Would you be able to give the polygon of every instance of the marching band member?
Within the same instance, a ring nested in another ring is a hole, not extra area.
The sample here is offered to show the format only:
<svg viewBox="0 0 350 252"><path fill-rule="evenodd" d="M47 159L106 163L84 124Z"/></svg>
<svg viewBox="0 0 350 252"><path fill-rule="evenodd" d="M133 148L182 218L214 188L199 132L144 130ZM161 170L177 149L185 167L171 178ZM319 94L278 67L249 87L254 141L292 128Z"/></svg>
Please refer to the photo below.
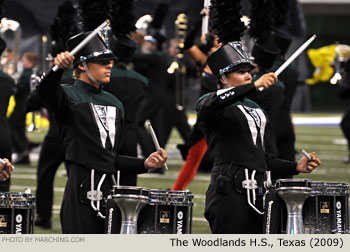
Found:
<svg viewBox="0 0 350 252"><path fill-rule="evenodd" d="M159 168L163 167L167 158L166 152L162 148L159 152L153 152L146 160L119 155L118 150L121 140L121 129L124 118L124 109L120 101L111 94L102 90L102 85L109 82L114 56L100 36L96 35L73 57L67 52L63 52L57 55L54 62L60 69L56 72L50 71L43 79L37 88L40 95L48 107L55 115L61 133L67 168L69 172L61 209L61 224L63 233L103 233L104 228L103 215L99 207L102 200L107 196L115 180L114 175L119 169L122 176L130 174L145 173L151 168ZM63 71L73 62L74 68L74 75L76 79L74 85L58 85ZM77 35L68 40L67 45L70 50L79 44L82 40L88 36L89 32L85 32Z"/></svg>
<svg viewBox="0 0 350 252"><path fill-rule="evenodd" d="M314 153L310 154L313 160L309 162L304 156L298 163L277 159L269 154L269 134L267 126L268 119L264 111L254 102L245 97L260 87L269 88L277 79L274 73L267 73L253 83L250 73L252 66L241 47L241 42L232 42L219 49L208 58L208 63L224 88L216 92L212 92L201 98L197 106L198 119L206 137L209 151L215 154L215 160L210 183L206 196L206 203L205 216L209 223L213 233L262 233L262 216L255 212L248 204L242 183L244 179L244 169L248 169L250 177L254 170L258 171L255 176L258 182L258 187L261 187L265 171L270 169L274 173L290 175L295 175L301 172L309 173L317 167L321 162ZM228 67L225 73L221 75L219 71ZM262 204L262 198L258 199Z"/></svg>
<svg viewBox="0 0 350 252"><path fill-rule="evenodd" d="M7 117L7 113L10 97L14 93L15 83L14 79L7 74L2 70L0 70L0 157L6 158L11 160L12 150L11 130L9 124ZM10 179L5 179L4 181L0 178L0 192L8 192L10 187ZM6 42L0 37L0 56L6 48Z"/></svg>
<svg viewBox="0 0 350 252"><path fill-rule="evenodd" d="M9 119L9 122L11 126L11 133L14 150L16 151L18 155L16 160L14 160L14 163L23 164L30 164L29 154L30 150L29 145L26 134L26 108L27 100L29 96L30 92L30 78L33 72L33 69L39 61L39 58L34 53L28 52L23 54L22 59L23 66L23 70L16 86L16 90L15 95L16 104L14 110Z"/></svg>
<svg viewBox="0 0 350 252"><path fill-rule="evenodd" d="M272 174L281 175L289 174L294 175L300 172L311 173L321 162L314 153L310 154L312 160L308 161L306 157L300 158L299 163L278 159L271 155L270 142L269 122L266 114L260 106L247 98L248 94L253 93L261 87L268 88L276 82L277 76L273 73L266 73L253 83L250 72L254 67L247 56L240 41L233 41L240 38L241 32L232 33L229 28L230 23L223 19L241 8L237 2L213 0L212 4L214 29L224 45L209 56L207 62L222 89L202 96L198 102L197 109L198 121L204 133L208 145L208 149L215 158L209 187L206 194L205 216L213 233L263 233L263 215L261 215L264 176L266 171L270 170ZM248 194L251 189L255 192L255 187L250 185L255 182L258 190L252 204L249 199ZM216 9L220 3L221 9ZM219 11L224 11L225 15Z"/></svg>

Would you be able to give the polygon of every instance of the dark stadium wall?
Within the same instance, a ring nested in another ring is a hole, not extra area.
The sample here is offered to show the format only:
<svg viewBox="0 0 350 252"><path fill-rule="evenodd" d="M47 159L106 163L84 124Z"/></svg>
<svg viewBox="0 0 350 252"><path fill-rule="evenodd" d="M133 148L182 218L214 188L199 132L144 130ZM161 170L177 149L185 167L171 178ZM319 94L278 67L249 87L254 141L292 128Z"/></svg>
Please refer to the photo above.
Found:
<svg viewBox="0 0 350 252"><path fill-rule="evenodd" d="M58 7L64 0L10 0L6 2L5 11L5 15L7 18L15 20L20 23L22 31L22 36L23 40L33 37L38 36L39 38L43 35L48 35L50 26L52 23ZM152 14L157 5L161 2L168 3L170 6L168 15L165 24L168 37L172 37L174 33L174 22L178 13L185 12L191 21L191 17L198 14L203 6L203 0L162 0L164 1L156 0L135 0L134 5L134 11L136 19L146 14ZM29 48L22 48L22 51L30 50L30 46ZM35 51L35 46L31 49Z"/></svg>

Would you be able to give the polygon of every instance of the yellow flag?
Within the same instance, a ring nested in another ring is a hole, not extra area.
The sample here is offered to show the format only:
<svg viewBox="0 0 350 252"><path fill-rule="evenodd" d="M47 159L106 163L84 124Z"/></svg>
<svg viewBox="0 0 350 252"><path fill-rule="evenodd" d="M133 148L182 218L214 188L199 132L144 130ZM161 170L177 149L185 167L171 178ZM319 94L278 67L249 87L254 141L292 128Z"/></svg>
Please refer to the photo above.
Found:
<svg viewBox="0 0 350 252"><path fill-rule="evenodd" d="M320 82L325 82L329 81L332 77L334 73L334 69L331 64L333 63L336 56L336 46L337 45L333 44L331 45L325 46L318 49L308 49L307 53L311 61L311 62L315 68L315 70L312 78L306 80L306 83L311 85Z"/></svg>

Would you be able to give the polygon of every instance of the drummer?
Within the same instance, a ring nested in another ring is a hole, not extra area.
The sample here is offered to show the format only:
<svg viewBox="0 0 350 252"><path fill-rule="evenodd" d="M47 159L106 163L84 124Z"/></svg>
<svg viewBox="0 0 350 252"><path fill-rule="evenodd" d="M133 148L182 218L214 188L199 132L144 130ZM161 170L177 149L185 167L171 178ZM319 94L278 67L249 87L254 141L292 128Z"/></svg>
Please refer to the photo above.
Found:
<svg viewBox="0 0 350 252"><path fill-rule="evenodd" d="M63 52L57 55L53 62L60 68L57 72L51 71L43 79L37 89L39 94L48 107L55 115L62 139L68 173L68 178L63 198L60 217L63 233L104 233L104 213L102 205L116 181L115 174L120 171L121 176L143 173L152 168L162 168L167 158L166 152L162 149L158 152L154 152L146 160L137 158L118 155L117 151L122 138L121 129L124 117L124 107L116 97L102 90L102 84L110 82L111 69L114 63L114 56L108 48L100 35L96 35L73 57L67 52ZM74 66L73 77L76 79L74 85L58 85L63 72L72 62ZM91 33L85 32L77 35L68 40L67 45L70 51Z"/></svg>
<svg viewBox="0 0 350 252"><path fill-rule="evenodd" d="M265 175L267 170L278 177L286 175L295 175L299 173L311 173L321 162L314 153L310 153L310 161L305 157L301 158L298 163L291 161L277 159L271 153L271 132L268 119L265 112L258 104L247 98L247 95L256 92L261 87L268 88L276 82L277 76L272 72L264 74L253 83L251 72L254 68L239 39L243 35L243 30L237 30L241 22L239 13L232 13L234 3L230 1L212 1L211 16L213 20L213 28L223 45L208 57L207 63L217 79L220 90L203 95L197 103L197 120L205 136L209 151L214 158L214 164L211 175L211 180L206 194L205 211L204 215L208 222L213 233L235 233L242 234L263 232L263 202ZM239 23L233 23L224 17L229 17L234 20L236 16ZM251 192L256 192L256 201L254 196ZM252 195L252 199L248 196Z"/></svg>
<svg viewBox="0 0 350 252"><path fill-rule="evenodd" d="M256 171L255 177L259 188L263 187L265 171L270 170L275 175L295 175L301 172L310 174L321 162L314 153L308 154L312 157L309 162L306 157L301 158L298 163L275 158L270 153L270 142L267 116L261 107L246 96L262 87L269 88L277 80L277 76L272 72L263 75L253 83L250 72L254 67L242 49L242 43L235 41L220 48L208 58L208 64L216 77L222 89L202 96L197 105L198 120L205 134L209 151L215 156L215 160L210 183L206 196L205 216L213 233L261 233L263 225L263 215L259 215L247 202L246 191L242 186L243 181L249 182L245 176L245 168L248 169L248 176L250 180L252 172ZM257 205L262 204L262 196L257 201Z"/></svg>
<svg viewBox="0 0 350 252"><path fill-rule="evenodd" d="M0 164L0 181L3 182L7 181L10 177L12 173L13 167L11 163L8 159L4 158L5 159L1 159Z"/></svg>

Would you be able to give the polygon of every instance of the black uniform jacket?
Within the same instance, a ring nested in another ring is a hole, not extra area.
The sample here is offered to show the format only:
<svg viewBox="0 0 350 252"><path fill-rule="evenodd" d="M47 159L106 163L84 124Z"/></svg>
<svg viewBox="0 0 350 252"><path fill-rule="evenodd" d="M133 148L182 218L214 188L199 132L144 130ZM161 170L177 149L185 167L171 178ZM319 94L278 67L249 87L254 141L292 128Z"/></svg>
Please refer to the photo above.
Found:
<svg viewBox="0 0 350 252"><path fill-rule="evenodd" d="M263 172L267 170L271 170L273 174L297 174L295 162L287 161L278 159L270 154L269 137L269 127L267 127L267 116L260 106L246 97L246 95L255 91L255 87L252 83L232 88L219 90L216 92L209 93L201 97L197 105L198 121L205 135L209 150L215 159L215 165L226 164L231 164L242 167Z"/></svg>
<svg viewBox="0 0 350 252"><path fill-rule="evenodd" d="M15 83L14 79L5 73L1 70L0 71L0 152L1 158L5 157L9 159L11 158L11 152L12 146L10 129L6 115L7 113L10 98L13 93L14 93Z"/></svg>
<svg viewBox="0 0 350 252"><path fill-rule="evenodd" d="M14 93L15 83L14 79L5 73L1 70L0 71L0 121L5 121L10 98L10 96Z"/></svg>
<svg viewBox="0 0 350 252"><path fill-rule="evenodd" d="M98 89L91 85L79 80L75 81L74 85L58 85L63 71L59 70L56 72L50 71L43 79L37 89L39 94L42 98L48 108L54 113L59 126L61 138L63 142L66 161L76 163L88 169L95 169L101 172L110 174L115 173L116 170L120 170L122 175L142 173L147 171L144 167L144 160L136 158L118 155L117 154L121 138L121 131L124 114L123 106L119 100L111 94L102 90L102 86Z"/></svg>

